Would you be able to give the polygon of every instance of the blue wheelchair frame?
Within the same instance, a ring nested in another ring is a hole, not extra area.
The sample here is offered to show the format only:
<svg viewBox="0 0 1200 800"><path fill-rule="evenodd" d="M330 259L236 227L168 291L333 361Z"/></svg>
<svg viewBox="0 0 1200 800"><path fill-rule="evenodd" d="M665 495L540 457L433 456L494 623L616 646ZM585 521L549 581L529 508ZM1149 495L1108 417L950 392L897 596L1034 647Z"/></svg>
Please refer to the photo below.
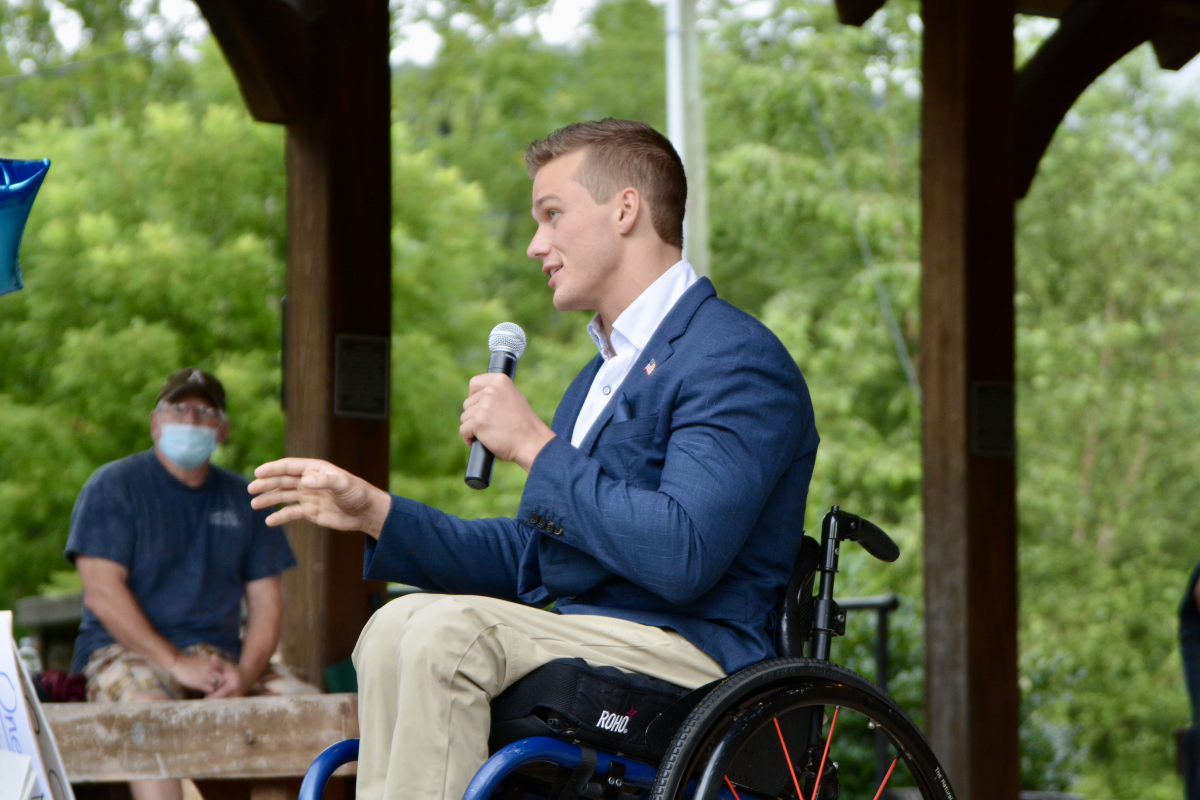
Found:
<svg viewBox="0 0 1200 800"><path fill-rule="evenodd" d="M521 767L536 762L550 763L566 769L575 769L581 762L584 750L579 745L549 737L531 737L510 744L500 749L488 759L473 778L463 796L463 800L488 800L497 790L505 778ZM315 759L306 774L300 789L298 800L321 800L326 783L335 771L344 764L357 760L359 748L359 739L350 739L331 745ZM612 761L624 766L623 784L647 791L652 787L658 770L643 762L596 750L597 760L594 774L603 775L609 771ZM735 800L726 788L719 793L720 800Z"/></svg>

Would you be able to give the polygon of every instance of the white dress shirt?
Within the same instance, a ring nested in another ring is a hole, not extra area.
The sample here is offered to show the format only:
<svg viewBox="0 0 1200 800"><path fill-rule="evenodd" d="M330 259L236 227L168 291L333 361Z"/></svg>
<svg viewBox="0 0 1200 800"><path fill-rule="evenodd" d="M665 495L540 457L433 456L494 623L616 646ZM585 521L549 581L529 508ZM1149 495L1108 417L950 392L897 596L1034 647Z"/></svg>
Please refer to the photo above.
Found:
<svg viewBox="0 0 1200 800"><path fill-rule="evenodd" d="M679 299L698 279L693 268L686 259L679 261L663 274L629 305L612 324L611 349L605 338L598 314L588 325L587 330L605 360L594 379L578 416L571 440L572 446L579 446L606 405L618 391L624 379L637 362L647 343L662 321Z"/></svg>

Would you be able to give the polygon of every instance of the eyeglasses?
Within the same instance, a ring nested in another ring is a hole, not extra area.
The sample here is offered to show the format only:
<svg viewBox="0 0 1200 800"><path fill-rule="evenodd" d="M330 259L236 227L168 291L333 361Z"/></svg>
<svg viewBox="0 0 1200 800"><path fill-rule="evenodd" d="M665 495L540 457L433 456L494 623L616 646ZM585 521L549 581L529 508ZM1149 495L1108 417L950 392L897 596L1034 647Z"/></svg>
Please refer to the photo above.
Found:
<svg viewBox="0 0 1200 800"><path fill-rule="evenodd" d="M166 412L168 416L178 419L185 419L190 413L194 413L198 421L205 423L217 424L222 419L222 412L218 409L211 406L203 405L193 406L183 402L165 403L160 405L160 409Z"/></svg>

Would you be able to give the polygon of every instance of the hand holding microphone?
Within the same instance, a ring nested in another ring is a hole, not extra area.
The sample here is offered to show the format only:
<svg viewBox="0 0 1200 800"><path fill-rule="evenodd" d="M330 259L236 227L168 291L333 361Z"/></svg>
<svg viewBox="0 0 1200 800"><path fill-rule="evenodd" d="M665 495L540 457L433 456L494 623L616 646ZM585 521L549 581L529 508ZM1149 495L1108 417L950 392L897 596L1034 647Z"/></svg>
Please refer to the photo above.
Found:
<svg viewBox="0 0 1200 800"><path fill-rule="evenodd" d="M506 322L496 327L488 339L492 353L488 374L473 377L461 420L460 432L465 442L473 447L465 481L474 488L484 488L489 484L494 457L515 462L528 471L543 446L556 435L539 419L512 381L516 361L525 349L525 336L518 326ZM377 539L391 508L391 495L339 467L318 459L286 458L259 466L248 488L255 510L275 505L282 506L265 520L272 527L303 518L323 527L345 530L360 530Z"/></svg>
<svg viewBox="0 0 1200 800"><path fill-rule="evenodd" d="M512 380L517 360L525 350L525 336L519 327L511 323L502 323L494 328L489 338L489 348L492 352L487 374L477 376L471 380L461 419L460 433L464 441L472 447L464 482L473 488L481 489L489 486L494 457L515 462L528 471L541 448L555 435L535 414L525 398L515 387Z"/></svg>

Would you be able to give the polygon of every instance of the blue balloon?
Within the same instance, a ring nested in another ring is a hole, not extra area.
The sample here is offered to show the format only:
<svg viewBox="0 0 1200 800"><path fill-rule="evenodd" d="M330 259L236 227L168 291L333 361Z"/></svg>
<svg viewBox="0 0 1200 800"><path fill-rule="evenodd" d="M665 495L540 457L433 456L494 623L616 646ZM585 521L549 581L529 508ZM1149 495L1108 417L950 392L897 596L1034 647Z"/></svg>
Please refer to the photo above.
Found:
<svg viewBox="0 0 1200 800"><path fill-rule="evenodd" d="M19 246L30 211L50 165L49 159L30 161L0 159L0 295L20 289L23 285L22 274L18 259Z"/></svg>

